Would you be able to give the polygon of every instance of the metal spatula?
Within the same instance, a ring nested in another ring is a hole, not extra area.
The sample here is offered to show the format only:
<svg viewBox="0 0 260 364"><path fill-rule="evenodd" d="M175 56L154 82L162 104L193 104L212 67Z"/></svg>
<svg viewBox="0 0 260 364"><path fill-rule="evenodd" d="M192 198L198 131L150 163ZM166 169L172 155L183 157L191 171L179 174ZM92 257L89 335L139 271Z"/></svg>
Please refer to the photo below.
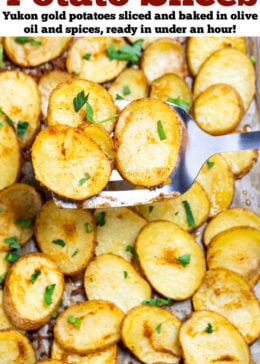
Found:
<svg viewBox="0 0 260 364"><path fill-rule="evenodd" d="M209 157L217 153L251 149L260 149L260 131L255 131L244 133L234 134L230 134L222 136L212 136L202 131L187 112L179 106L170 105L176 110L183 122L186 128L186 135L183 141L178 163L171 176L171 183L165 185L154 189L139 189L124 180L116 170L113 171L110 180L105 189L97 195L84 201L65 200L55 195L53 197L56 204L64 208L98 208L111 207L130 206L150 203L174 196L185 192L190 188L197 176L202 166Z"/></svg>

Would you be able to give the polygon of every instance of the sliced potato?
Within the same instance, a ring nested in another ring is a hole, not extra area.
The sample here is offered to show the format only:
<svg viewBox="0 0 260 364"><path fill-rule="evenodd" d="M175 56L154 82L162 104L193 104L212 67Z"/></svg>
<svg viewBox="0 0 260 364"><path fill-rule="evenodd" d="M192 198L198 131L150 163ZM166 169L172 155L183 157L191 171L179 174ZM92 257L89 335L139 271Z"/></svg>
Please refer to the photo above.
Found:
<svg viewBox="0 0 260 364"><path fill-rule="evenodd" d="M133 307L139 305L143 301L151 298L152 294L151 287L137 272L131 264L123 259L123 258L113 254L102 254L91 261L86 270L84 276L84 286L87 297L91 300L95 299L108 300L114 303L124 312L126 312Z"/></svg>
<svg viewBox="0 0 260 364"><path fill-rule="evenodd" d="M6 172L0 174L0 191L5 188L11 185L17 181L20 174L21 162L21 152L18 140L15 132L11 126L3 119L2 115L0 115L0 170Z"/></svg>
<svg viewBox="0 0 260 364"><path fill-rule="evenodd" d="M185 55L183 46L178 42L170 38L163 38L155 41L150 44L144 51L141 60L141 69L143 70L146 77L150 83L159 77L167 73L174 73L178 75L183 78L187 75L187 70L185 60Z"/></svg>
<svg viewBox="0 0 260 364"><path fill-rule="evenodd" d="M202 187L196 180L189 190L183 194L174 198L155 203L151 205L141 205L136 208L148 221L153 221L161 219L171 221L175 223L187 231L191 231L200 226L208 219L209 215L210 208L210 204L208 196Z"/></svg>
<svg viewBox="0 0 260 364"><path fill-rule="evenodd" d="M234 48L224 48L224 49L214 52L204 63L201 67L196 77L194 85L194 96L195 98L213 84L220 83L225 83L234 87L241 96L245 111L249 106L255 93L255 70L252 62L247 55Z"/></svg>
<svg viewBox="0 0 260 364"><path fill-rule="evenodd" d="M221 154L228 163L229 167L230 167L231 171L236 179L241 178L251 170L256 162L258 158L258 150L241 150L243 151L238 151L221 153Z"/></svg>
<svg viewBox="0 0 260 364"><path fill-rule="evenodd" d="M208 195L210 202L211 206L210 211L210 217L214 216L218 213L229 207L233 199L234 191L234 179L233 175L230 170L228 165L221 155L218 154L211 157L203 166L198 175L196 180L200 183L205 190Z"/></svg>
<svg viewBox="0 0 260 364"><path fill-rule="evenodd" d="M78 200L83 200L100 192L106 185L109 179L111 172L111 166L109 161L98 145L82 133L71 127L63 125L54 125L48 127L40 132L35 140L32 149L32 161L36 179L52 191L62 196Z"/></svg>
<svg viewBox="0 0 260 364"><path fill-rule="evenodd" d="M120 37L81 37L74 42L69 50L66 63L68 72L69 72L83 79L87 79L99 83L103 83L113 79L127 66L127 61L114 59L110 59L107 52L107 48L113 44L117 49L126 44L124 38Z"/></svg>
<svg viewBox="0 0 260 364"><path fill-rule="evenodd" d="M74 275L83 271L94 254L95 246L95 228L92 214L88 210L76 209L63 209L56 206L53 200L48 200L43 206L37 216L35 230L36 239L40 250L54 260L64 274L69 275Z"/></svg>
<svg viewBox="0 0 260 364"><path fill-rule="evenodd" d="M20 66L27 67L33 67L42 64L51 60L57 57L63 53L66 49L71 41L71 37L48 37L44 36L44 37L5 37L4 40L4 45L5 51L8 56L12 61L14 63ZM27 41L22 42L22 38L24 39L27 38Z"/></svg>
<svg viewBox="0 0 260 364"><path fill-rule="evenodd" d="M10 320L9 319L3 307L3 291L1 288L0 293L0 331L5 329L14 328L14 326Z"/></svg>
<svg viewBox="0 0 260 364"><path fill-rule="evenodd" d="M52 70L43 74L40 79L38 85L40 94L41 102L41 114L44 120L46 120L48 111L49 99L51 93L54 89L56 87L63 82L67 81L67 80L71 79L71 75L66 72L56 69L58 70Z"/></svg>
<svg viewBox="0 0 260 364"><path fill-rule="evenodd" d="M220 268L224 268L229 269L241 275L252 285L256 284L260 276L260 231L252 227L238 226L222 231L212 239L208 247L207 254L207 264L209 269Z"/></svg>
<svg viewBox="0 0 260 364"><path fill-rule="evenodd" d="M8 329L4 330L0 330L0 364L34 364L36 361L36 357L33 346L32 346L27 337L18 331L14 329Z"/></svg>
<svg viewBox="0 0 260 364"><path fill-rule="evenodd" d="M220 135L228 133L234 130L239 124L244 114L244 108L242 100L235 88L230 85L222 83L218 83L210 86L203 91L195 100L193 106L193 111L194 119L201 129L212 135Z"/></svg>
<svg viewBox="0 0 260 364"><path fill-rule="evenodd" d="M193 76L196 76L201 66L212 53L223 48L228 48L233 47L239 50L244 53L246 53L246 37L239 37L217 36L208 36L206 37L189 37L187 44L187 61L191 72Z"/></svg>
<svg viewBox="0 0 260 364"><path fill-rule="evenodd" d="M171 313L163 308L145 305L135 307L127 313L122 323L121 330L122 340L125 346L143 363L167 363L172 364L179 363L182 355L178 336L181 323L180 320Z"/></svg>
<svg viewBox="0 0 260 364"><path fill-rule="evenodd" d="M176 165L181 144L182 132L182 126L178 114L168 105L159 100L146 98L133 101L121 112L115 130L116 143L118 146L116 158L117 167L122 176L130 182L134 184L149 187L157 186L165 182L170 175Z"/></svg>
<svg viewBox="0 0 260 364"><path fill-rule="evenodd" d="M95 211L96 220L98 222L96 239L97 243L95 254L98 255L106 253L113 253L123 257L126 261L131 261L132 257L131 253L128 251L129 247L133 247L135 242L136 236L147 221L129 208L125 207L120 207L122 208L99 209ZM99 221L102 216L104 217L104 224L99 222Z"/></svg>
<svg viewBox="0 0 260 364"><path fill-rule="evenodd" d="M212 218L208 223L205 228L203 232L203 243L207 246L214 237L221 232L230 228L241 226L253 227L260 230L260 216L255 212L249 209L240 207L235 207L224 210Z"/></svg>
<svg viewBox="0 0 260 364"><path fill-rule="evenodd" d="M117 113L116 107L112 98L108 91L102 86L89 80L73 79L65 82L57 86L52 92L49 99L48 120L48 125L52 125L61 124L76 127L83 123L88 125L91 121L87 119L86 105L85 104L79 109L78 103L75 104L76 100L81 100L85 98L93 111L93 118L96 124L98 124L105 129L109 133L113 130ZM103 121L109 119L107 122Z"/></svg>
<svg viewBox="0 0 260 364"><path fill-rule="evenodd" d="M190 297L200 285L206 270L205 258L202 249L193 237L187 232L174 223L168 221L158 220L149 223L142 229L137 238L136 243L136 250L139 257L140 265L147 279L155 290L160 294L166 297L176 300L183 300Z"/></svg>
<svg viewBox="0 0 260 364"><path fill-rule="evenodd" d="M40 98L37 84L32 77L21 71L5 71L0 73L0 87L1 91L0 96L0 115L1 119L5 119L8 117L11 121L16 129L17 135L22 148L25 148L30 146L34 138L40 127Z"/></svg>
<svg viewBox="0 0 260 364"><path fill-rule="evenodd" d="M63 294L64 286L64 279L62 274L54 262L42 253L29 253L18 259L11 267L7 275L4 288L4 308L11 322L18 328L24 330L34 330L42 326L50 320L52 314L59 306Z"/></svg>
<svg viewBox="0 0 260 364"><path fill-rule="evenodd" d="M212 269L207 271L202 283L198 290L194 294L192 299L194 308L196 311L201 310L209 310L217 312L221 314L234 324L243 336L248 344L250 344L260 336L260 305L251 287L243 277L229 270L223 269Z"/></svg>
<svg viewBox="0 0 260 364"><path fill-rule="evenodd" d="M8 251L13 248L10 239L15 241L23 246L33 235L34 231L34 220L36 215L40 209L42 204L42 199L40 195L34 187L23 183L15 183L0 192L0 251Z"/></svg>
<svg viewBox="0 0 260 364"><path fill-rule="evenodd" d="M148 88L149 90L148 82L145 76L143 71L141 69L133 68L129 67L122 71L118 76L113 82L107 91L112 95L113 99L117 99L119 95L120 96L127 100L134 100L140 98L144 98L148 96Z"/></svg>
<svg viewBox="0 0 260 364"><path fill-rule="evenodd" d="M54 337L64 350L83 355L106 349L117 343L120 339L120 325L123 318L123 312L114 304L112 302L99 300L91 300L72 305L60 314L57 319L54 329Z"/></svg>
<svg viewBox="0 0 260 364"><path fill-rule="evenodd" d="M168 101L168 99L172 99L176 102L183 102L187 105L187 109L189 109L192 103L192 93L191 89L186 80L179 76L173 73L167 73L156 79L151 83L150 93L150 97L158 99L164 101Z"/></svg>
<svg viewBox="0 0 260 364"><path fill-rule="evenodd" d="M250 364L250 355L248 346L239 331L224 316L212 311L202 310L193 313L190 318L185 321L180 330L180 340L183 351L185 363L194 364L200 364L223 363L230 362L238 364Z"/></svg>
<svg viewBox="0 0 260 364"><path fill-rule="evenodd" d="M75 364L118 364L117 357L117 346L115 345L101 351L84 355L77 354L66 351L60 346L56 340L53 340L51 351L52 358L59 359L62 363Z"/></svg>

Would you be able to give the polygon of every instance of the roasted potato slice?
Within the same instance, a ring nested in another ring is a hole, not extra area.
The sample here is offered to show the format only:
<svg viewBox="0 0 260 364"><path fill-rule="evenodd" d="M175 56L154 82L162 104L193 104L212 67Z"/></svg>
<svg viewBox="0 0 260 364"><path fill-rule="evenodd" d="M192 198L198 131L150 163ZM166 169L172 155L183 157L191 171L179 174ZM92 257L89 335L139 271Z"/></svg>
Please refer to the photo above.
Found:
<svg viewBox="0 0 260 364"><path fill-rule="evenodd" d="M60 346L56 340L53 340L51 351L52 358L58 359L62 361L62 363L75 364L118 364L117 357L117 346L115 345L101 351L84 355L77 354L66 351Z"/></svg>
<svg viewBox="0 0 260 364"><path fill-rule="evenodd" d="M123 257L126 261L132 261L132 255L129 251L134 245L136 237L140 230L145 225L147 221L129 208L125 207L120 207L122 208L99 209L95 211L95 215L97 224L97 237L96 235L97 244L95 252L96 255L107 253L113 253Z"/></svg>
<svg viewBox="0 0 260 364"><path fill-rule="evenodd" d="M10 320L9 319L3 307L3 291L1 288L0 293L0 331L5 329L14 328L14 326ZM0 359L1 361L1 356Z"/></svg>
<svg viewBox="0 0 260 364"><path fill-rule="evenodd" d="M230 85L222 83L218 83L210 86L203 91L195 100L193 106L193 111L194 119L200 128L211 135L220 135L228 133L234 130L239 124L244 114L244 108L242 99L236 89Z"/></svg>
<svg viewBox="0 0 260 364"><path fill-rule="evenodd" d="M124 312L126 312L133 307L139 305L143 301L151 298L152 294L151 287L137 272L131 264L123 259L123 258L113 254L101 254L90 262L84 274L84 286L87 297L91 300L95 299L108 300L115 304Z"/></svg>
<svg viewBox="0 0 260 364"><path fill-rule="evenodd" d="M196 311L201 310L209 310L217 312L221 314L234 324L243 336L248 344L250 344L260 336L260 308L259 303L251 287L245 279L239 275L229 270L223 269L212 269L207 271L202 283L198 290L194 294L192 299L194 308Z"/></svg>
<svg viewBox="0 0 260 364"><path fill-rule="evenodd" d="M126 315L122 323L121 330L122 340L124 344L141 362L149 364L156 363L167 363L172 364L179 363L182 355L178 336L181 323L180 320L167 310L159 307L145 305L141 305L130 310Z"/></svg>
<svg viewBox="0 0 260 364"><path fill-rule="evenodd" d="M34 138L40 127L40 98L37 84L32 77L21 71L5 71L0 73L0 87L1 91L0 96L0 115L1 119L6 119L16 130L17 136L22 148L25 148L30 146Z"/></svg>
<svg viewBox="0 0 260 364"><path fill-rule="evenodd" d="M49 99L48 118L48 125L52 125L61 124L76 127L83 123L87 125L91 123L99 124L102 127L109 133L113 130L117 113L116 107L112 98L108 91L102 86L89 80L73 79L65 82L57 86L52 92ZM87 106L89 111L86 110Z"/></svg>
<svg viewBox="0 0 260 364"><path fill-rule="evenodd" d="M54 262L44 254L35 252L27 254L18 259L11 267L6 278L4 288L4 308L11 322L18 328L24 330L34 330L42 326L49 321L53 312L55 312L59 305L63 294L64 286L64 279L62 274Z"/></svg>
<svg viewBox="0 0 260 364"><path fill-rule="evenodd" d="M260 216L255 212L249 209L240 207L234 207L225 210L221 212L212 218L205 227L203 234L203 241L206 246L208 246L210 242L215 236L221 232L230 228L242 226L252 227L260 230Z"/></svg>
<svg viewBox="0 0 260 364"><path fill-rule="evenodd" d="M47 37L42 37L4 37L4 48L6 53L12 62L20 66L27 67L34 67L49 61L59 56L66 50L72 38L68 37Z"/></svg>
<svg viewBox="0 0 260 364"><path fill-rule="evenodd" d="M117 49L126 44L124 38L120 37L81 37L73 43L69 50L66 63L68 72L69 72L83 79L87 79L99 83L110 81L116 77L127 65L127 61L115 59L110 59L107 52L108 47L113 44Z"/></svg>
<svg viewBox="0 0 260 364"><path fill-rule="evenodd" d="M146 98L133 101L121 112L115 130L115 136L117 148L116 161L117 167L122 176L130 182L134 184L149 187L157 186L165 182L170 175L176 165L181 144L182 134L182 126L177 113L168 105L159 100Z"/></svg>
<svg viewBox="0 0 260 364"><path fill-rule="evenodd" d="M83 200L100 192L106 185L110 177L111 171L111 165L108 159L95 142L82 133L71 127L63 125L54 125L46 128L38 134L32 147L32 161L36 179L52 191L62 196L77 200Z"/></svg>
<svg viewBox="0 0 260 364"><path fill-rule="evenodd" d="M54 328L54 337L64 350L83 355L106 349L116 344L120 339L120 325L124 315L122 311L114 304L112 302L99 300L91 300L72 305L60 314L57 319Z"/></svg>
<svg viewBox="0 0 260 364"><path fill-rule="evenodd" d="M260 231L252 227L238 226L222 231L212 239L208 247L207 254L207 264L209 269L220 268L224 268L229 269L241 275L252 285L256 284L260 276Z"/></svg>
<svg viewBox="0 0 260 364"><path fill-rule="evenodd" d="M195 364L201 363L199 364L223 363L230 362L238 364L250 364L250 355L248 346L242 336L232 323L223 316L213 311L202 310L193 313L183 324L180 330L180 340L183 351L184 359L184 363Z"/></svg>
<svg viewBox="0 0 260 364"><path fill-rule="evenodd" d="M44 73L41 77L38 84L40 94L41 104L41 114L44 120L46 120L47 119L49 100L50 95L53 90L60 84L67 81L68 80L72 77L69 73L56 69Z"/></svg>
<svg viewBox="0 0 260 364"><path fill-rule="evenodd" d="M247 110L252 100L255 93L255 70L252 62L247 55L234 48L224 48L224 49L214 52L202 65L195 79L193 92L195 99L202 92L206 90L210 86L217 83L225 83L234 87L242 98L244 109Z"/></svg>
<svg viewBox="0 0 260 364"><path fill-rule="evenodd" d="M209 215L210 208L210 204L208 196L202 187L196 180L189 190L185 193L181 195L171 199L167 199L163 201L155 203L151 205L143 205L137 206L137 210L149 221L153 221L161 219L171 221L175 223L187 231L191 231L200 226L208 219Z"/></svg>
<svg viewBox="0 0 260 364"><path fill-rule="evenodd" d="M208 36L206 37L189 37L187 44L187 61L191 72L193 76L196 76L201 66L212 53L223 48L228 48L233 47L246 54L246 37L239 37L217 36Z"/></svg>
<svg viewBox="0 0 260 364"><path fill-rule="evenodd" d="M258 150L241 150L243 151L238 151L221 153L221 156L227 161L232 173L233 173L234 177L237 179L241 178L251 170L256 162L258 158Z"/></svg>
<svg viewBox="0 0 260 364"><path fill-rule="evenodd" d="M151 43L144 51L141 60L141 69L143 70L146 77L150 83L159 77L167 73L174 73L178 75L183 78L187 75L187 70L185 60L185 55L183 46L178 42L170 38L161 38Z"/></svg>
<svg viewBox="0 0 260 364"><path fill-rule="evenodd" d="M179 104L184 103L186 108L189 109L192 103L192 93L191 89L186 80L179 76L173 73L167 73L156 79L151 83L150 93L150 97L158 99L164 101L169 101L171 100Z"/></svg>
<svg viewBox="0 0 260 364"><path fill-rule="evenodd" d="M27 337L18 331L14 329L8 329L4 330L0 330L0 364L35 364L36 360L36 356L33 347Z"/></svg>
<svg viewBox="0 0 260 364"><path fill-rule="evenodd" d="M210 211L210 216L213 217L218 213L229 207L233 199L234 192L235 188L234 183L234 178L231 172L227 163L221 155L218 154L211 157L203 166L198 175L196 180L200 183L205 190L208 195L210 202L211 206Z"/></svg>
<svg viewBox="0 0 260 364"><path fill-rule="evenodd" d="M88 210L76 209L65 209L57 207L53 201L54 200L48 200L42 207L37 216L35 227L35 233L37 242L40 250L54 260L64 274L69 275L74 275L83 271L94 254L95 246L95 228L92 214Z"/></svg>
<svg viewBox="0 0 260 364"><path fill-rule="evenodd" d="M9 251L12 247L12 240L17 242L22 246L33 236L34 230L34 220L36 215L40 209L42 204L42 198L36 189L30 185L22 183L15 183L0 192L0 251Z"/></svg>
<svg viewBox="0 0 260 364"><path fill-rule="evenodd" d="M148 223L140 232L136 240L136 250L139 257L139 262L145 276L152 286L157 292L165 297L171 298L175 300L183 300L190 297L200 285L206 270L204 254L201 248L194 238L187 232L174 223L167 221L159 220Z"/></svg>
<svg viewBox="0 0 260 364"><path fill-rule="evenodd" d="M128 100L134 100L140 98L144 98L148 96L149 85L143 71L140 69L129 67L122 71L114 81L111 85L108 90L114 99L122 98Z"/></svg>

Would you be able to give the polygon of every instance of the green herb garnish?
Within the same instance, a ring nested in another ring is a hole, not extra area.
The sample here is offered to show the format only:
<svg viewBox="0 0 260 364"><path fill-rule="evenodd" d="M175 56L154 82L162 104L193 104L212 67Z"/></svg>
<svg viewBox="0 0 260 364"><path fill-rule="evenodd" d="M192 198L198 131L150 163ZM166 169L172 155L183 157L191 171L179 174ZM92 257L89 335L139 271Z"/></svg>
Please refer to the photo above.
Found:
<svg viewBox="0 0 260 364"><path fill-rule="evenodd" d="M65 241L61 239L55 239L57 240L53 240L52 243L56 245L58 245L62 247L65 247L66 245Z"/></svg>
<svg viewBox="0 0 260 364"><path fill-rule="evenodd" d="M196 227L195 218L194 220L193 214L191 210L190 206L187 200L183 200L182 203L184 207L186 215L187 222L189 227Z"/></svg>
<svg viewBox="0 0 260 364"><path fill-rule="evenodd" d="M32 220L30 219L16 219L15 222L15 224L21 227L25 227L23 228L30 227L32 224Z"/></svg>
<svg viewBox="0 0 260 364"><path fill-rule="evenodd" d="M208 323L207 327L206 327L205 331L210 334L213 333L213 327L211 323Z"/></svg>
<svg viewBox="0 0 260 364"><path fill-rule="evenodd" d="M80 185L78 186L81 186L87 182L91 177L89 173L87 171L84 175L84 177L80 179L78 184Z"/></svg>
<svg viewBox="0 0 260 364"><path fill-rule="evenodd" d="M131 45L123 45L117 49L115 44L110 44L107 49L107 54L110 59L113 60L115 59L120 60L128 61L130 65L136 64L139 60L141 56L142 49L143 39L140 39L136 41Z"/></svg>
<svg viewBox="0 0 260 364"><path fill-rule="evenodd" d="M0 284L2 284L3 283L5 278L7 274L7 271L6 271L1 275L0 276Z"/></svg>
<svg viewBox="0 0 260 364"><path fill-rule="evenodd" d="M20 254L18 254L18 253L14 251L11 251L7 253L5 257L5 260L10 263L13 263L20 258Z"/></svg>
<svg viewBox="0 0 260 364"><path fill-rule="evenodd" d="M190 103L189 101L185 100L180 97L176 98L168 98L167 101L168 102L175 105L179 106L185 110L187 111L189 109Z"/></svg>
<svg viewBox="0 0 260 364"><path fill-rule="evenodd" d="M0 67L2 70L5 66L3 59L4 57L4 51L3 46L4 45L0 44Z"/></svg>
<svg viewBox="0 0 260 364"><path fill-rule="evenodd" d="M18 37L15 37L15 41L20 44L24 44L29 43L36 46L42 45L42 42L37 40L32 37L22 36Z"/></svg>
<svg viewBox="0 0 260 364"><path fill-rule="evenodd" d="M256 60L257 62L256 57L257 56L252 55L251 54L250 59L253 65L256 65Z"/></svg>
<svg viewBox="0 0 260 364"><path fill-rule="evenodd" d="M39 270L36 271L36 272L31 275L31 283L34 284L39 276L41 275L41 271Z"/></svg>
<svg viewBox="0 0 260 364"><path fill-rule="evenodd" d="M25 134L29 125L29 122L25 121L20 121L19 119L17 126L17 134L19 137L23 137Z"/></svg>
<svg viewBox="0 0 260 364"><path fill-rule="evenodd" d="M56 311L52 313L51 316L52 319L56 319L58 316L58 312Z"/></svg>
<svg viewBox="0 0 260 364"><path fill-rule="evenodd" d="M44 294L44 301L47 305L51 305L52 303L52 298L55 288L56 284L51 284L47 286L46 286Z"/></svg>
<svg viewBox="0 0 260 364"><path fill-rule="evenodd" d="M0 114L2 114L5 118L6 122L12 127L15 129L15 125L12 119L5 113L1 107L0 108Z"/></svg>
<svg viewBox="0 0 260 364"><path fill-rule="evenodd" d="M123 87L123 95L126 96L130 94L131 94L131 92L129 86L127 86L127 85Z"/></svg>
<svg viewBox="0 0 260 364"><path fill-rule="evenodd" d="M160 140L165 140L167 138L164 130L163 125L160 119L158 122L157 120L157 130Z"/></svg>
<svg viewBox="0 0 260 364"><path fill-rule="evenodd" d="M125 100L124 97L120 96L122 95L116 94L115 100Z"/></svg>
<svg viewBox="0 0 260 364"><path fill-rule="evenodd" d="M153 211L154 207L155 206L151 205L148 207L149 213L151 213Z"/></svg>
<svg viewBox="0 0 260 364"><path fill-rule="evenodd" d="M215 163L209 160L207 160L206 163L208 168L211 169L215 164Z"/></svg>
<svg viewBox="0 0 260 364"><path fill-rule="evenodd" d="M190 264L190 260L191 256L190 254L186 254L181 256L180 256L177 258L179 262L180 262L183 267L185 267Z"/></svg>
<svg viewBox="0 0 260 364"><path fill-rule="evenodd" d="M90 223L85 223L85 230L87 233L91 233L93 231L92 227Z"/></svg>
<svg viewBox="0 0 260 364"><path fill-rule="evenodd" d="M134 248L133 246L129 245L127 245L125 250L128 252L130 252L132 254L133 258L135 261L139 259L139 255L138 254Z"/></svg>
<svg viewBox="0 0 260 364"><path fill-rule="evenodd" d="M170 299L156 298L152 298L150 299L149 299L142 301L142 304L146 304L154 306L158 306L169 305L173 302L173 300L169 298Z"/></svg>
<svg viewBox="0 0 260 364"><path fill-rule="evenodd" d="M85 54L81 57L85 60L90 60L91 56L91 53L87 53Z"/></svg>
<svg viewBox="0 0 260 364"><path fill-rule="evenodd" d="M4 125L3 121L4 120L0 119L0 127L1 129Z"/></svg>
<svg viewBox="0 0 260 364"><path fill-rule="evenodd" d="M124 273L124 279L127 279L128 275L128 272L126 271L122 272Z"/></svg>
<svg viewBox="0 0 260 364"><path fill-rule="evenodd" d="M86 97L86 119L90 122L88 123L95 124L99 124L107 122L119 116L119 114L116 114L108 117L99 121L95 121L94 118L94 111L91 105L88 101L89 93Z"/></svg>
<svg viewBox="0 0 260 364"><path fill-rule="evenodd" d="M4 243L9 245L11 249L12 248L15 249L19 249L21 248L21 244L18 241L18 240L16 236L10 236L12 237L5 238L3 241Z"/></svg>
<svg viewBox="0 0 260 364"><path fill-rule="evenodd" d="M73 100L74 110L77 112L84 106L87 100L87 97L89 96L85 96L85 95L84 91L82 91L77 94L77 95Z"/></svg>
<svg viewBox="0 0 260 364"><path fill-rule="evenodd" d="M78 318L72 315L69 315L67 321L72 324L77 328L79 329L81 326L81 320Z"/></svg>
<svg viewBox="0 0 260 364"><path fill-rule="evenodd" d="M106 222L105 219L105 214L106 216L105 212L98 212L96 215L97 220L96 222L96 226L104 226Z"/></svg>
<svg viewBox="0 0 260 364"><path fill-rule="evenodd" d="M72 258L76 256L79 252L79 249L75 249L71 256Z"/></svg>
<svg viewBox="0 0 260 364"><path fill-rule="evenodd" d="M157 325L155 329L155 330L159 335L161 332L162 323L161 323Z"/></svg>

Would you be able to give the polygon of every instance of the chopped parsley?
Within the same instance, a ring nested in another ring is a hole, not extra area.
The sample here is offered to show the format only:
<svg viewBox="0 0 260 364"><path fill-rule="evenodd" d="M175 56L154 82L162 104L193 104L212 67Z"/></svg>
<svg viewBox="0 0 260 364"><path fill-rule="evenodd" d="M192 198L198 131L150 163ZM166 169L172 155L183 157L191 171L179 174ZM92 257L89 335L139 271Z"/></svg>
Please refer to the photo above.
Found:
<svg viewBox="0 0 260 364"><path fill-rule="evenodd" d="M132 254L133 258L135 261L139 259L139 255L138 254L134 248L133 246L129 245L127 245L125 250L128 252L130 252Z"/></svg>
<svg viewBox="0 0 260 364"><path fill-rule="evenodd" d="M85 60L90 60L91 56L91 53L87 53L85 54L81 57Z"/></svg>
<svg viewBox="0 0 260 364"><path fill-rule="evenodd" d="M155 329L155 330L159 335L161 332L162 323L161 323L157 325Z"/></svg>
<svg viewBox="0 0 260 364"><path fill-rule="evenodd" d="M0 284L2 284L3 283L5 278L7 274L7 271L6 271L1 275L0 276Z"/></svg>
<svg viewBox="0 0 260 364"><path fill-rule="evenodd" d="M23 228L30 227L32 224L32 220L30 219L16 219L15 222L15 224L21 227L25 227Z"/></svg>
<svg viewBox="0 0 260 364"><path fill-rule="evenodd" d="M3 58L4 60L4 51L3 46L4 45L0 44L0 69L4 68L5 66Z"/></svg>
<svg viewBox="0 0 260 364"><path fill-rule="evenodd" d="M131 89L130 91L129 85L128 87L127 85L123 87L123 95L126 96L130 94L131 94Z"/></svg>
<svg viewBox="0 0 260 364"><path fill-rule="evenodd" d="M3 121L4 120L0 119L0 127L1 129L4 125Z"/></svg>
<svg viewBox="0 0 260 364"><path fill-rule="evenodd" d="M168 102L175 105L179 106L185 110L187 111L189 109L190 103L189 101L183 99L179 96L176 98L168 98L167 101Z"/></svg>
<svg viewBox="0 0 260 364"><path fill-rule="evenodd" d="M53 301L52 302L52 298L56 285L57 284L49 284L51 285L46 286L44 294L44 301L47 305L51 305Z"/></svg>
<svg viewBox="0 0 260 364"><path fill-rule="evenodd" d="M76 256L79 252L79 249L75 249L71 256L72 258Z"/></svg>
<svg viewBox="0 0 260 364"><path fill-rule="evenodd" d="M58 316L58 312L56 311L51 314L51 318L56 319Z"/></svg>
<svg viewBox="0 0 260 364"><path fill-rule="evenodd" d="M81 186L87 182L91 177L89 173L87 171L84 175L84 177L80 179L78 183L79 185L80 186Z"/></svg>
<svg viewBox="0 0 260 364"><path fill-rule="evenodd" d="M127 279L128 275L128 272L126 271L122 272L124 273L124 279Z"/></svg>
<svg viewBox="0 0 260 364"><path fill-rule="evenodd" d="M18 254L18 253L14 251L11 251L7 253L5 257L5 260L10 263L13 263L20 258L20 254Z"/></svg>
<svg viewBox="0 0 260 364"><path fill-rule="evenodd" d="M206 162L208 169L211 169L214 165L215 163L209 160L206 161Z"/></svg>
<svg viewBox="0 0 260 364"><path fill-rule="evenodd" d="M152 298L150 299L149 299L142 301L142 304L146 304L154 306L158 306L169 305L173 302L173 300L169 298L168 299L158 298Z"/></svg>
<svg viewBox="0 0 260 364"><path fill-rule="evenodd" d="M256 65L256 56L252 55L251 54L250 59L253 65Z"/></svg>
<svg viewBox="0 0 260 364"><path fill-rule="evenodd" d="M90 223L85 223L85 230L87 233L91 233L93 231L92 227Z"/></svg>
<svg viewBox="0 0 260 364"><path fill-rule="evenodd" d="M96 215L96 226L100 226L101 227L105 225L106 221L105 220L105 216L106 214L103 210L102 212L98 212Z"/></svg>
<svg viewBox="0 0 260 364"><path fill-rule="evenodd" d="M15 41L20 44L24 44L29 43L36 46L42 45L42 42L32 37L22 36L18 37L15 37Z"/></svg>
<svg viewBox="0 0 260 364"><path fill-rule="evenodd" d="M58 245L62 247L65 247L66 245L65 241L61 239L55 239L57 240L53 240L52 243L56 245Z"/></svg>
<svg viewBox="0 0 260 364"><path fill-rule="evenodd" d="M17 133L18 137L23 137L25 134L29 125L29 122L25 121L20 121L19 119L17 126Z"/></svg>
<svg viewBox="0 0 260 364"><path fill-rule="evenodd" d="M78 318L72 315L69 315L67 321L72 324L77 328L79 329L81 326L81 320Z"/></svg>
<svg viewBox="0 0 260 364"><path fill-rule="evenodd" d="M157 120L157 130L160 140L165 140L167 137L164 130L163 125L160 119L158 122Z"/></svg>
<svg viewBox="0 0 260 364"><path fill-rule="evenodd" d="M142 49L143 39L140 39L136 41L131 45L127 44L123 45L117 49L116 50L116 45L112 43L107 48L107 53L108 57L112 60L116 59L119 60L128 61L130 65L137 64L141 56Z"/></svg>
<svg viewBox="0 0 260 364"><path fill-rule="evenodd" d="M155 206L151 205L148 207L149 213L149 214L153 211L154 207Z"/></svg>
<svg viewBox="0 0 260 364"><path fill-rule="evenodd" d="M206 326L205 332L209 333L209 334L213 333L214 329L213 331L213 327L211 323L208 323L207 328Z"/></svg>
<svg viewBox="0 0 260 364"><path fill-rule="evenodd" d="M12 248L15 249L19 249L21 248L21 244L19 242L16 236L10 236L12 237L5 238L3 241L4 243L9 245L11 249Z"/></svg>
<svg viewBox="0 0 260 364"><path fill-rule="evenodd" d="M116 94L115 100L125 100L124 97L123 98L120 94Z"/></svg>
<svg viewBox="0 0 260 364"><path fill-rule="evenodd" d="M180 262L183 267L185 267L190 264L190 260L191 256L190 254L186 254L181 256L180 256L177 258L179 262Z"/></svg>
<svg viewBox="0 0 260 364"><path fill-rule="evenodd" d="M189 227L196 227L196 225L194 217L191 209L189 204L187 200L183 200L182 203L184 207L186 215L187 222Z"/></svg>
<svg viewBox="0 0 260 364"><path fill-rule="evenodd" d="M41 271L39 270L36 271L36 272L31 275L31 283L34 284L39 276L41 275Z"/></svg>
<svg viewBox="0 0 260 364"><path fill-rule="evenodd" d="M75 112L78 112L85 104L87 100L87 95L86 97L84 91L80 91L82 92L79 92L75 98L73 99L73 103Z"/></svg>
<svg viewBox="0 0 260 364"><path fill-rule="evenodd" d="M15 125L12 119L5 113L1 107L0 108L0 114L2 114L5 118L6 122L12 127L15 129Z"/></svg>

